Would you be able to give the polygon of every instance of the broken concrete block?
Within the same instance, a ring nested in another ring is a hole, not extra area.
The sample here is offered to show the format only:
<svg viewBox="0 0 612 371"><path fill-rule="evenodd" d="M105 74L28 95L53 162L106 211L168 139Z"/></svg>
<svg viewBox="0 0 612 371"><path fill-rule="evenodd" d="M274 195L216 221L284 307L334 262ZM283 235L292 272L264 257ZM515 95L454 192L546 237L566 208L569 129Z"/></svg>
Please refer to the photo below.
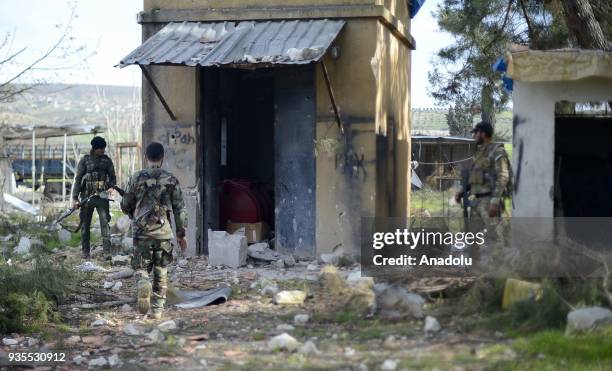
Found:
<svg viewBox="0 0 612 371"><path fill-rule="evenodd" d="M113 285L111 289L113 291L119 291L122 287L123 285L121 281L116 281Z"/></svg>
<svg viewBox="0 0 612 371"><path fill-rule="evenodd" d="M15 247L14 252L15 254L24 255L29 253L32 246L32 244L31 240L27 237L21 237L19 241L17 246Z"/></svg>
<svg viewBox="0 0 612 371"><path fill-rule="evenodd" d="M320 254L319 259L320 262L324 264L333 265L338 265L339 261L339 255L332 253L328 254Z"/></svg>
<svg viewBox="0 0 612 371"><path fill-rule="evenodd" d="M423 308L425 300L420 296L416 294L408 292L405 288L382 283L374 285L374 290L376 293L376 300L378 309L383 317L394 319L408 317L408 316L419 319L424 317Z"/></svg>
<svg viewBox="0 0 612 371"><path fill-rule="evenodd" d="M173 320L169 320L161 323L157 326L160 331L165 332L169 331L174 330L177 328L177 325L175 321Z"/></svg>
<svg viewBox="0 0 612 371"><path fill-rule="evenodd" d="M283 333L272 338L268 342L268 348L271 350L280 350L295 351L300 345L298 341L287 333Z"/></svg>
<svg viewBox="0 0 612 371"><path fill-rule="evenodd" d="M428 316L425 318L424 331L426 334L433 333L440 332L441 328L440 324L436 318L432 316Z"/></svg>
<svg viewBox="0 0 612 371"><path fill-rule="evenodd" d="M247 249L247 240L244 235L234 234L231 235L224 231L216 231L208 230L209 256L209 265L214 266L224 265L230 267L235 268L246 265Z"/></svg>
<svg viewBox="0 0 612 371"><path fill-rule="evenodd" d="M273 266L279 269L283 269L285 268L285 264L283 259L279 259L279 260L274 261L270 264Z"/></svg>
<svg viewBox="0 0 612 371"><path fill-rule="evenodd" d="M296 314L294 317L294 324L298 325L302 325L306 324L309 320L310 318L308 314Z"/></svg>
<svg viewBox="0 0 612 371"><path fill-rule="evenodd" d="M318 354L320 352L319 351L313 341L308 340L298 349L299 353L306 355Z"/></svg>
<svg viewBox="0 0 612 371"><path fill-rule="evenodd" d="M254 259L264 261L273 262L283 258L281 254L269 248L269 244L265 242L256 243L248 246L248 256Z"/></svg>
<svg viewBox="0 0 612 371"><path fill-rule="evenodd" d="M276 293L274 301L276 304L289 304L287 305L296 304L301 304L305 301L306 297L306 292L299 290L287 290Z"/></svg>
<svg viewBox="0 0 612 371"><path fill-rule="evenodd" d="M60 243L64 244L68 243L71 239L72 236L70 232L62 228L57 231L58 235L58 240L59 238Z"/></svg>
<svg viewBox="0 0 612 371"><path fill-rule="evenodd" d="M129 265L131 258L130 260L130 256L126 255L116 255L111 258L111 265L116 266L124 266Z"/></svg>
<svg viewBox="0 0 612 371"><path fill-rule="evenodd" d="M573 333L590 331L598 328L612 324L612 311L606 308L600 307L590 307L573 310L567 316L567 320L566 333L571 334Z"/></svg>
<svg viewBox="0 0 612 371"><path fill-rule="evenodd" d="M292 267L296 265L296 261L293 255L288 254L290 255L283 255L283 260L285 265L289 267Z"/></svg>

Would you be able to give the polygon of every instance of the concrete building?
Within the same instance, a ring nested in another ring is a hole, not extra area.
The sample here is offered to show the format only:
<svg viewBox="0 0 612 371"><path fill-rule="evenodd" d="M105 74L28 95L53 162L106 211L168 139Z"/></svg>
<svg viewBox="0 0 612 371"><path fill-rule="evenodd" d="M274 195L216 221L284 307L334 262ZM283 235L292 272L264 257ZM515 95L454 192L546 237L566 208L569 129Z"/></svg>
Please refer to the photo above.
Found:
<svg viewBox="0 0 612 371"><path fill-rule="evenodd" d="M308 256L339 249L347 253L359 253L361 216L409 216L410 177L410 52L415 46L410 30L410 2L385 0L163 0L144 0L144 9L137 18L142 27L143 44L120 62L120 66L139 65L143 71L143 147L152 141L159 141L167 147L166 167L180 178L189 211L188 241L190 253L207 253L207 228L218 229L226 221L220 220L219 185L223 179L242 178L265 183L274 189L274 227L276 248L293 250L296 255Z"/></svg>
<svg viewBox="0 0 612 371"><path fill-rule="evenodd" d="M612 113L609 106L612 101L612 53L594 50L565 50L547 51L515 50L507 53L508 74L514 81L513 104L513 163L515 190L513 201L513 236L518 245L524 243L530 247L534 241L551 241L564 236L569 236L588 243L608 241L612 234L607 222L612 215Z"/></svg>

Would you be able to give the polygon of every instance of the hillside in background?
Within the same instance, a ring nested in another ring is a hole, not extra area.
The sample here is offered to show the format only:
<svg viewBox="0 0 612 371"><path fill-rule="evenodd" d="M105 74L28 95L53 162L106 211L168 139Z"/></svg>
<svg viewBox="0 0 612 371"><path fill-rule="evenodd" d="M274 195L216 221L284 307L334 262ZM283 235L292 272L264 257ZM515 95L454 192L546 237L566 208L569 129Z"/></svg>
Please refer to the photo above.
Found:
<svg viewBox="0 0 612 371"><path fill-rule="evenodd" d="M0 104L0 125L48 125L53 126L82 124L106 126L110 120L129 121L136 110L140 110L140 87L80 85L48 84L35 87L18 97L12 102Z"/></svg>

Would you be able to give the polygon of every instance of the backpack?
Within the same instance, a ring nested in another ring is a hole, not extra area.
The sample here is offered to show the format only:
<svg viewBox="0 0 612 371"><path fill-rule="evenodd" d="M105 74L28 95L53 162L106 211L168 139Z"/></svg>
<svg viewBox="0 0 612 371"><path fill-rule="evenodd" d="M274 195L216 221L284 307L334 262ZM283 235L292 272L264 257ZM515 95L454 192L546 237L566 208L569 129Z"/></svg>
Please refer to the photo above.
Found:
<svg viewBox="0 0 612 371"><path fill-rule="evenodd" d="M138 179L138 183L135 190L137 201L134 212L134 223L138 229L148 232L152 232L161 228L167 223L167 207L163 200L166 189L164 182L160 180L161 172L154 172L141 174Z"/></svg>
<svg viewBox="0 0 612 371"><path fill-rule="evenodd" d="M494 164L498 160L501 158L507 163L509 174L509 179L503 192L502 193L502 198L508 198L513 196L514 190L514 175L512 169L511 163L507 153L504 148L502 143L495 143L495 146L492 151L489 152L489 157L490 161ZM500 147L504 149L502 154L495 156L495 152ZM494 181L495 184L495 178Z"/></svg>

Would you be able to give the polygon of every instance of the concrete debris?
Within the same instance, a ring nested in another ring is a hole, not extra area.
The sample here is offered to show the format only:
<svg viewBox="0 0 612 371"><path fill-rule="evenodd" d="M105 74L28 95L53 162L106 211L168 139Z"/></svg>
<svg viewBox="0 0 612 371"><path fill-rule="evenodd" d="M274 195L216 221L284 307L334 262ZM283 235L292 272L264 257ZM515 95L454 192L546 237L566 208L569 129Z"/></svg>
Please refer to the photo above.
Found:
<svg viewBox="0 0 612 371"><path fill-rule="evenodd" d="M111 289L113 291L119 291L122 287L123 285L121 281L116 281L113 285Z"/></svg>
<svg viewBox="0 0 612 371"><path fill-rule="evenodd" d="M296 265L296 261L293 255L287 254L288 255L283 255L283 260L285 265L289 267L292 267Z"/></svg>
<svg viewBox="0 0 612 371"><path fill-rule="evenodd" d="M373 279L353 280L350 284L342 275L335 266L327 265L321 270L320 279L320 298L316 304L316 309L323 315L328 315L332 313L349 311L360 316L368 315L376 309L376 300L373 288Z"/></svg>
<svg viewBox="0 0 612 371"><path fill-rule="evenodd" d="M300 344L296 339L287 333L283 333L272 338L268 342L268 348L273 351L278 350L286 350L291 352L297 350Z"/></svg>
<svg viewBox="0 0 612 371"><path fill-rule="evenodd" d="M270 249L268 243L264 242L260 242L248 246L248 256L254 259L264 261L270 262L274 262L278 260L283 258L281 254L274 250Z"/></svg>
<svg viewBox="0 0 612 371"><path fill-rule="evenodd" d="M62 228L57 231L59 241L61 242L59 243L65 244L69 242L71 240L72 236L70 232Z"/></svg>
<svg viewBox="0 0 612 371"><path fill-rule="evenodd" d="M158 328L154 329L150 332L146 334L147 338L148 338L155 343L156 343L160 342L164 340L164 336L162 332L158 329L156 329Z"/></svg>
<svg viewBox="0 0 612 371"><path fill-rule="evenodd" d="M354 348L350 347L346 347L344 351L344 355L347 357L352 357L356 355L356 350Z"/></svg>
<svg viewBox="0 0 612 371"><path fill-rule="evenodd" d="M126 215L121 215L117 220L113 228L115 232L121 234L125 234L129 229L131 225L131 222L130 218Z"/></svg>
<svg viewBox="0 0 612 371"><path fill-rule="evenodd" d="M107 279L111 280L111 281L128 278L133 276L134 272L135 271L131 268L125 268L120 271L112 273L110 273L107 277Z"/></svg>
<svg viewBox="0 0 612 371"><path fill-rule="evenodd" d="M612 324L612 311L606 308L594 306L594 307L581 308L571 311L567 316L567 320L566 333L569 334L590 331Z"/></svg>
<svg viewBox="0 0 612 371"><path fill-rule="evenodd" d="M18 341L14 339L10 338L3 338L2 343L6 346L10 346L17 345L18 343Z"/></svg>
<svg viewBox="0 0 612 371"><path fill-rule="evenodd" d="M19 241L17 246L15 247L14 252L15 254L24 255L29 254L32 246L32 244L31 240L27 237L21 237Z"/></svg>
<svg viewBox="0 0 612 371"><path fill-rule="evenodd" d="M374 289L376 296L377 306L381 316L391 319L395 319L411 317L419 319L424 318L423 307L425 300L420 296L416 294L408 292L405 288L397 286L393 286L385 283L375 284Z"/></svg>
<svg viewBox="0 0 612 371"><path fill-rule="evenodd" d="M81 355L78 355L73 358L73 362L77 365L79 365L83 364L86 360L86 358Z"/></svg>
<svg viewBox="0 0 612 371"><path fill-rule="evenodd" d="M320 267L316 264L308 264L307 266L307 270L310 271L317 271L319 268Z"/></svg>
<svg viewBox="0 0 612 371"><path fill-rule="evenodd" d="M99 327L108 325L112 325L112 323L106 319L104 318L100 318L91 323L91 327L96 328L94 327Z"/></svg>
<svg viewBox="0 0 612 371"><path fill-rule="evenodd" d="M383 342L383 348L391 350L398 349L401 347L401 343L398 340L394 335L389 335Z"/></svg>
<svg viewBox="0 0 612 371"><path fill-rule="evenodd" d="M306 47L304 48L290 48L286 51L286 55L288 56L291 61L300 61L313 59L320 55L322 51L322 47Z"/></svg>
<svg viewBox="0 0 612 371"><path fill-rule="evenodd" d="M166 332L177 329L177 325L175 321L173 320L169 320L161 323L157 326L160 331L165 332Z"/></svg>
<svg viewBox="0 0 612 371"><path fill-rule="evenodd" d="M132 307L128 304L123 304L120 309L121 312L124 313L128 313L132 311Z"/></svg>
<svg viewBox="0 0 612 371"><path fill-rule="evenodd" d="M319 261L323 264L334 265L338 265L339 261L339 255L332 253L328 253L330 254L320 254L319 257Z"/></svg>
<svg viewBox="0 0 612 371"><path fill-rule="evenodd" d="M437 319L435 317L431 316L426 316L425 321L424 328L424 332L427 334L436 333L440 331L441 330L441 326Z"/></svg>
<svg viewBox="0 0 612 371"><path fill-rule="evenodd" d="M246 265L247 249L247 241L246 236L238 234L229 234L225 231L213 231L209 229L208 232L209 256L209 265L214 266L224 265L232 268L236 268L241 266Z"/></svg>
<svg viewBox="0 0 612 371"><path fill-rule="evenodd" d="M289 324L280 324L276 326L276 330L283 331L291 331L295 330L295 327Z"/></svg>
<svg viewBox="0 0 612 371"><path fill-rule="evenodd" d="M111 265L116 266L124 266L129 265L131 259L129 255L116 255L111 258Z"/></svg>
<svg viewBox="0 0 612 371"><path fill-rule="evenodd" d="M138 326L132 323L128 323L124 329L124 333L129 336L140 336L143 334L143 330Z"/></svg>
<svg viewBox="0 0 612 371"><path fill-rule="evenodd" d="M105 289L109 289L113 287L114 283L110 281L105 281L103 284L103 288Z"/></svg>
<svg viewBox="0 0 612 371"><path fill-rule="evenodd" d="M261 289L261 294L265 296L272 297L273 297L279 292L279 288L275 284L273 285L268 285Z"/></svg>
<svg viewBox="0 0 612 371"><path fill-rule="evenodd" d="M381 366L381 370L386 371L393 371L397 369L398 365L398 360L392 359L388 359L384 361L384 362Z"/></svg>
<svg viewBox="0 0 612 371"><path fill-rule="evenodd" d="M275 267L279 269L283 269L285 268L285 264L283 259L278 259L280 260L273 261L271 264Z"/></svg>
<svg viewBox="0 0 612 371"><path fill-rule="evenodd" d="M313 341L308 340L301 346L299 348L298 352L304 355L309 355L318 354L320 353Z"/></svg>
<svg viewBox="0 0 612 371"><path fill-rule="evenodd" d="M133 248L133 238L131 237L127 237L126 235L121 241L121 246L125 252L131 251Z"/></svg>
<svg viewBox="0 0 612 371"><path fill-rule="evenodd" d="M81 340L81 337L76 335L72 336L71 336L64 341L65 344L71 346L78 344Z"/></svg>
<svg viewBox="0 0 612 371"><path fill-rule="evenodd" d="M177 265L182 268L184 268L188 266L189 262L187 259L180 259L179 261L178 259Z"/></svg>
<svg viewBox="0 0 612 371"><path fill-rule="evenodd" d="M115 354L108 357L108 363L111 368L115 368L120 367L124 364L123 363L117 354Z"/></svg>
<svg viewBox="0 0 612 371"><path fill-rule="evenodd" d="M306 298L306 292L299 290L286 290L279 292L275 295L274 302L277 304L284 304L288 305L295 304L303 304Z"/></svg>
<svg viewBox="0 0 612 371"><path fill-rule="evenodd" d="M27 337L27 346L31 348L39 344L39 340L37 338Z"/></svg>
<svg viewBox="0 0 612 371"><path fill-rule="evenodd" d="M294 324L298 325L302 325L306 324L309 320L310 318L308 314L296 314L294 317Z"/></svg>
<svg viewBox="0 0 612 371"><path fill-rule="evenodd" d="M108 364L108 362L106 358L102 356L97 358L96 358L89 361L89 368L98 368L106 367Z"/></svg>
<svg viewBox="0 0 612 371"><path fill-rule="evenodd" d="M106 269L92 262L88 261L85 262L77 266L76 269L83 272L104 272L107 270Z"/></svg>

